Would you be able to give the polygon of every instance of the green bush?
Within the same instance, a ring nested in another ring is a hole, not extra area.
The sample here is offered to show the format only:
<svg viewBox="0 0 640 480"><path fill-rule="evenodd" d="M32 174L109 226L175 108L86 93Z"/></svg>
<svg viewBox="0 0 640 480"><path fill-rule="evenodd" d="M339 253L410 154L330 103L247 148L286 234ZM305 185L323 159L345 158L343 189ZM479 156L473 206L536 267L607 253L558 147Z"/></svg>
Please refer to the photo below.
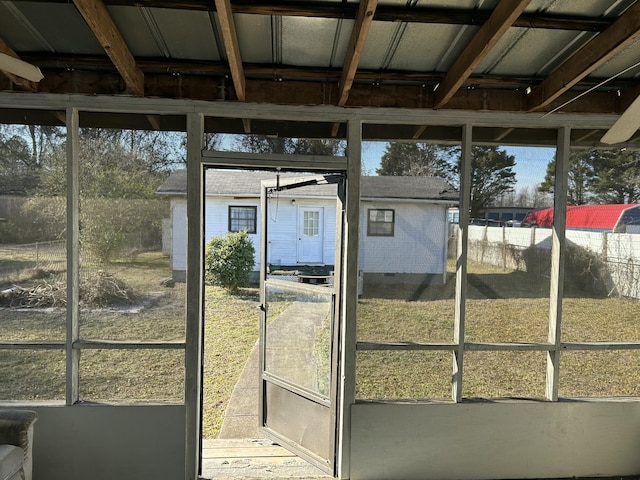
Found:
<svg viewBox="0 0 640 480"><path fill-rule="evenodd" d="M249 285L249 277L254 265L255 249L245 230L237 233L228 233L223 237L214 237L206 244L205 259L205 278L208 283L218 285L230 290Z"/></svg>

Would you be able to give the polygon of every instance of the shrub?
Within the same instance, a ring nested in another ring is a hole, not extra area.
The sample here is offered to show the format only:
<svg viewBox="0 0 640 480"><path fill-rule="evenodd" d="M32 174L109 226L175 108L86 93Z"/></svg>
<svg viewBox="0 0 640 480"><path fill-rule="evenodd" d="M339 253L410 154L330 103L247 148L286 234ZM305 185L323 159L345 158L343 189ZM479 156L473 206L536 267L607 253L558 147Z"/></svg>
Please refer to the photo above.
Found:
<svg viewBox="0 0 640 480"><path fill-rule="evenodd" d="M228 233L223 237L214 237L206 244L205 259L205 278L208 283L221 286L231 291L249 284L249 277L254 265L255 249L245 230L237 233Z"/></svg>

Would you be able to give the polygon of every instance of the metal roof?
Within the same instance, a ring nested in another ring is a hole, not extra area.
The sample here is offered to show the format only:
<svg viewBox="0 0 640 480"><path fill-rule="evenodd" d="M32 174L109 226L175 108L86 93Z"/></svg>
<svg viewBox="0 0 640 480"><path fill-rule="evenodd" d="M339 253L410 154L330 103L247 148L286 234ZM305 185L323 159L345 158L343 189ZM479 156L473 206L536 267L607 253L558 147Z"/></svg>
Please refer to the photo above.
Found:
<svg viewBox="0 0 640 480"><path fill-rule="evenodd" d="M220 101L308 105L320 104L350 107L393 107L463 111L548 112L557 109L562 112L593 114L622 113L640 93L640 0L306 0L258 2L247 0L47 0L3 0L0 5L0 51L40 67L45 78L37 84L9 75L0 77L0 90L18 92L106 95L128 95ZM401 137L414 140L429 139L432 133L412 129L396 133ZM242 132L246 125L221 125L224 130ZM0 122L13 119L12 112L1 109ZM155 128L176 128L170 121ZM341 135L335 127L325 136ZM496 136L508 137L510 132L496 132ZM371 138L382 136L372 131Z"/></svg>

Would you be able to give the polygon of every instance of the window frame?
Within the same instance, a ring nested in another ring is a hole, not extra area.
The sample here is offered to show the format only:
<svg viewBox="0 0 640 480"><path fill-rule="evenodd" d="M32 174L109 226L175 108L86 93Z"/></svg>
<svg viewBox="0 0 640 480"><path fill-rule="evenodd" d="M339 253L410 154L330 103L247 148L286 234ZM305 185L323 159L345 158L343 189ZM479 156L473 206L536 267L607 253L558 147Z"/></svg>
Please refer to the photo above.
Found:
<svg viewBox="0 0 640 480"><path fill-rule="evenodd" d="M368 208L367 211L367 236L374 237L395 237L395 209L387 208ZM384 221L372 220L371 217L372 212L386 212L390 210L392 218L390 222ZM391 232L387 234L388 233L373 232L372 226L377 224L384 225L391 224Z"/></svg>
<svg viewBox="0 0 640 480"><path fill-rule="evenodd" d="M257 206L253 205L228 205L228 231L234 233L246 230L248 234L257 234ZM246 219L234 218L232 217L232 213L233 209L238 209L251 210L253 213L253 226L251 230L245 229L246 228L233 230L232 227L232 221L244 220Z"/></svg>

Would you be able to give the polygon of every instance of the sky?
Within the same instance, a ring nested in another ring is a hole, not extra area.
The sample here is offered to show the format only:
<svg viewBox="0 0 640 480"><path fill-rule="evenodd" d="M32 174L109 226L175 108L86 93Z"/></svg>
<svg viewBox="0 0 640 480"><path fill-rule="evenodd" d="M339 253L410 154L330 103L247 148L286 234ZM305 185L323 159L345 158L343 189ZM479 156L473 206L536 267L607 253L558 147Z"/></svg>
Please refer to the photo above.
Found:
<svg viewBox="0 0 640 480"><path fill-rule="evenodd" d="M510 155L515 156L516 162L515 168L517 184L516 190L527 187L532 187L542 182L545 176L547 164L552 160L555 153L555 148L529 147L519 147L506 146L498 148L505 150ZM386 146L386 142L363 142L362 152L363 164L363 175L375 175L375 169L379 167L381 158L384 152Z"/></svg>

